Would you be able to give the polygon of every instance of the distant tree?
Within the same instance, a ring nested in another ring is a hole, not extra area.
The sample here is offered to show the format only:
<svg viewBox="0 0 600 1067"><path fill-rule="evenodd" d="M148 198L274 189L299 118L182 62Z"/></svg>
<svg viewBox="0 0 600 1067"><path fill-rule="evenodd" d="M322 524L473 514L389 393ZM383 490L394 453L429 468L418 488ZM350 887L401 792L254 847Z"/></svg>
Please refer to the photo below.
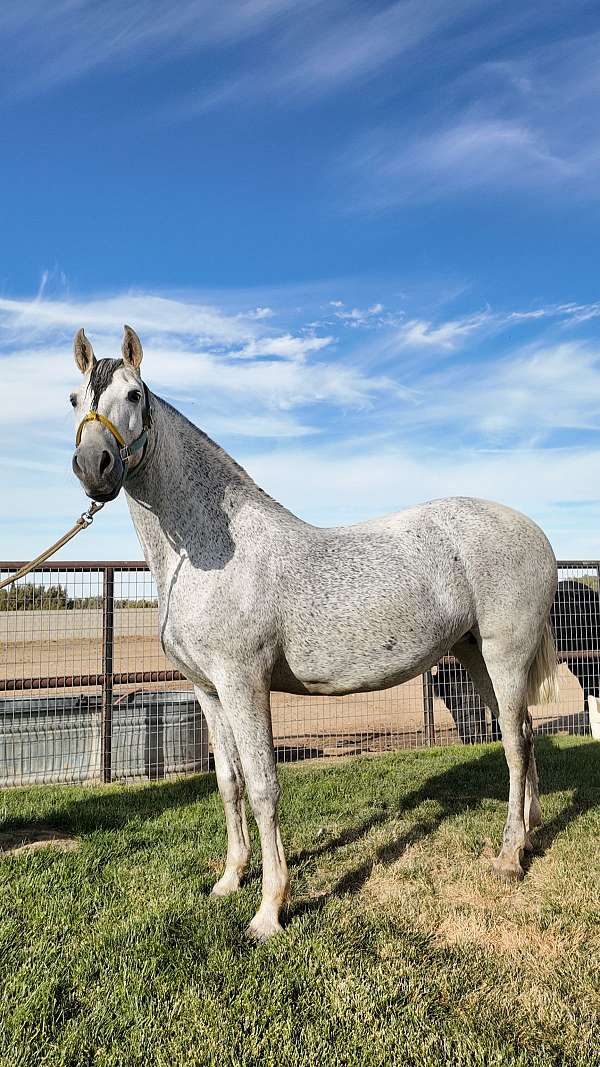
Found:
<svg viewBox="0 0 600 1067"><path fill-rule="evenodd" d="M120 608L156 608L158 605L158 600L149 598L141 598L139 599L123 599L115 601L116 606Z"/></svg>
<svg viewBox="0 0 600 1067"><path fill-rule="evenodd" d="M31 610L66 610L72 607L73 602L69 597L66 589L62 585L48 586L37 586L33 583L26 583L18 585L14 585L0 591L0 611Z"/></svg>
<svg viewBox="0 0 600 1067"><path fill-rule="evenodd" d="M67 610L89 610L103 608L103 594L92 595L85 597L70 597L66 588L60 585L48 586L35 585L34 583L25 583L11 586L0 591L0 611ZM115 599L115 607L132 609L141 608L156 608L158 604L157 598L141 598L137 599Z"/></svg>

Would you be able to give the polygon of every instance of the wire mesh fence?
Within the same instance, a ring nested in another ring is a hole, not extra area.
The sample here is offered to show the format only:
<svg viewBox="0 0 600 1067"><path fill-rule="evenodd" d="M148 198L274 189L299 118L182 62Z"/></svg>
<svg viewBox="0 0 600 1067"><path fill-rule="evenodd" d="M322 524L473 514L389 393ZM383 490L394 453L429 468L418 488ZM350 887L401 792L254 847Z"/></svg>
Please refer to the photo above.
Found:
<svg viewBox="0 0 600 1067"><path fill-rule="evenodd" d="M207 730L191 685L166 659L159 644L157 590L144 562L48 564L0 593L0 785L61 781L153 779L207 769L211 763ZM338 697L294 696L273 692L271 701L274 741L278 760L287 761L499 739L498 724L478 696L464 668L449 654L424 675L389 690ZM559 659L559 698L555 703L531 709L537 733L589 732L588 696L600 696L600 627L599 562L560 562L559 583L552 614ZM18 563L1 563L0 577L15 572Z"/></svg>

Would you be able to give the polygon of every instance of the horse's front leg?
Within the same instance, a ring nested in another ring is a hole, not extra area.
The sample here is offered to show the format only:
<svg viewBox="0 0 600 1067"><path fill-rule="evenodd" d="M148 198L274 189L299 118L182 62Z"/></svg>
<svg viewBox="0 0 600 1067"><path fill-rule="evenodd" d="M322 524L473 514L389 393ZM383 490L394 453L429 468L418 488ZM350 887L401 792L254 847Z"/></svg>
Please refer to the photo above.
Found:
<svg viewBox="0 0 600 1067"><path fill-rule="evenodd" d="M240 758L232 730L218 698L196 687L195 692L207 722L212 744L219 792L224 806L227 830L227 851L225 871L213 888L212 893L218 896L228 895L239 888L242 878L250 863L251 849L246 819L243 795L244 791L244 778Z"/></svg>
<svg viewBox="0 0 600 1067"><path fill-rule="evenodd" d="M289 876L279 828L277 811L280 789L277 777L272 735L269 687L265 684L243 680L228 673L217 684L220 700L233 732L240 755L249 798L259 831L262 851L263 872L261 905L248 928L247 934L262 942L281 930L279 915L289 896Z"/></svg>

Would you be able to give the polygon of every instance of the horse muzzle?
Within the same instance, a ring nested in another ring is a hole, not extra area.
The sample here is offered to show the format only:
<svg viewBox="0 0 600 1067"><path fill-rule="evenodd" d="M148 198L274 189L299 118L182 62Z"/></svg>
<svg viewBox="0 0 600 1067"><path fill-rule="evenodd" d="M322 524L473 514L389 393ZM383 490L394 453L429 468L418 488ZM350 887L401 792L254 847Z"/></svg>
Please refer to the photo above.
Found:
<svg viewBox="0 0 600 1067"><path fill-rule="evenodd" d="M88 497L99 502L107 502L116 498L122 487L125 474L125 466L119 454L115 449L93 447L80 445L75 451L72 461L72 469L80 481Z"/></svg>

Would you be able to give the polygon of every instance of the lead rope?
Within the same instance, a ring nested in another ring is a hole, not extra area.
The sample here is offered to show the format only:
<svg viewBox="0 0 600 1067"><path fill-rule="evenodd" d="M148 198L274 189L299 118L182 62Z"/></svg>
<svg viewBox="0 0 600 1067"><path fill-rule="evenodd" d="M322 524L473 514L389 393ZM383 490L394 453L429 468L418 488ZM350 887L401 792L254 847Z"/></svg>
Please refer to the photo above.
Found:
<svg viewBox="0 0 600 1067"><path fill-rule="evenodd" d="M104 503L93 502L87 511L83 513L71 529L58 540L29 563L20 568L16 573L0 582L0 590L22 578L40 564L44 562L52 555L83 530L88 528L92 524L95 514L104 507Z"/></svg>

